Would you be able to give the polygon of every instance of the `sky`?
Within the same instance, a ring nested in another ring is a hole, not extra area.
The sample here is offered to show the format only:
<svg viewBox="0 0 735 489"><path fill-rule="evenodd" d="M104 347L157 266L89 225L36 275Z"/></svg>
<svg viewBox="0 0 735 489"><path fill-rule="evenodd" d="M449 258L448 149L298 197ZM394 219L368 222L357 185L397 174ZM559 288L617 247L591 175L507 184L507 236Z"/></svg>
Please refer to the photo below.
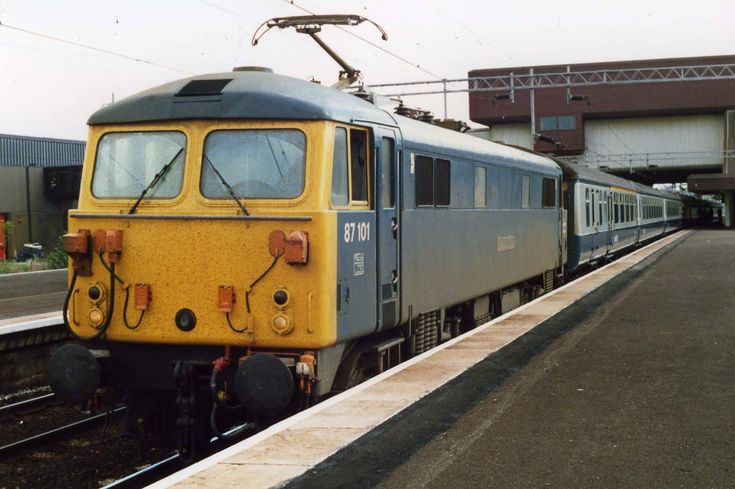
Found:
<svg viewBox="0 0 735 489"><path fill-rule="evenodd" d="M100 107L143 90L195 74L226 72L237 66L268 66L278 73L302 79L316 79L329 86L336 81L340 67L307 36L291 30L270 30L255 47L249 42L256 29L269 18L307 14L304 9L319 14L357 14L375 21L388 33L388 41L381 40L379 31L367 23L346 28L364 41L334 27L326 26L320 36L351 64L362 72L366 84L463 78L473 69L552 64L735 54L735 0L636 0L553 0L338 0L147 0L112 1L108 0L0 0L0 133L86 140L88 117ZM467 93L449 96L448 117L469 121ZM424 96L406 99L407 104L443 115L442 96Z"/></svg>

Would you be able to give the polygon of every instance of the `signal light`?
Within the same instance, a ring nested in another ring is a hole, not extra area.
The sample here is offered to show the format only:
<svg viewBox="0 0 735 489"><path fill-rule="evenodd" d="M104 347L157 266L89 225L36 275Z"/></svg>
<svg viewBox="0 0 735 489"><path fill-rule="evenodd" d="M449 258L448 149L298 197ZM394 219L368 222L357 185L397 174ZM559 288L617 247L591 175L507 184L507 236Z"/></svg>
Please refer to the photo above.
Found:
<svg viewBox="0 0 735 489"><path fill-rule="evenodd" d="M283 335L289 334L292 330L293 326L291 322L288 317L280 313L275 315L272 319L271 326L273 330L276 334Z"/></svg>
<svg viewBox="0 0 735 489"><path fill-rule="evenodd" d="M96 328L104 322L105 316L104 312L100 309L96 307L92 307L88 312L88 320L91 326Z"/></svg>

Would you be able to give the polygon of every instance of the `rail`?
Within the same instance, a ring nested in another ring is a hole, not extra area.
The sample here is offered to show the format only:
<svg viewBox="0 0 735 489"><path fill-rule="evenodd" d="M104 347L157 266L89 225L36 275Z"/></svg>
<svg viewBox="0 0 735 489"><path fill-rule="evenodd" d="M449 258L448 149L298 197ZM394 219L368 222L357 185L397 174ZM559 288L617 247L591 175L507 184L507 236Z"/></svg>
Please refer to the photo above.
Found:
<svg viewBox="0 0 735 489"><path fill-rule="evenodd" d="M44 402L52 399L56 397L54 393L49 393L33 398L28 399L14 403L5 405L0 407L0 415L6 415L16 410L30 407L35 406Z"/></svg>
<svg viewBox="0 0 735 489"><path fill-rule="evenodd" d="M42 446L62 436L76 432L105 420L110 416L115 416L123 412L127 409L125 406L116 408L109 412L99 414L35 435L4 445L0 447L0 460L20 451L27 450L37 446Z"/></svg>

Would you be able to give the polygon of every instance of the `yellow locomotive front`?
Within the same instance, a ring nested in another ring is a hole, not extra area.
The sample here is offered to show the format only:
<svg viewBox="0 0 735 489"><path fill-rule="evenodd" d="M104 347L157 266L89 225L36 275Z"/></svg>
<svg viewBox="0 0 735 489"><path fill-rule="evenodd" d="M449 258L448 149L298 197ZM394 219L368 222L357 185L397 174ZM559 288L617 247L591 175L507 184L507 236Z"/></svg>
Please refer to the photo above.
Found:
<svg viewBox="0 0 735 489"><path fill-rule="evenodd" d="M321 348L334 342L335 329L323 327L334 323L334 298L328 288L334 283L335 265L330 247L334 242L334 217L325 207L323 175L319 164L332 149L325 135L332 125L325 122L221 122L189 121L174 123L92 127L78 208L70 213L67 239L77 275L68 307L69 322L74 333L83 338L98 335L103 328L106 340L123 342L207 345L230 345L254 348ZM109 268L115 264L115 280L111 283Z"/></svg>
<svg viewBox="0 0 735 489"><path fill-rule="evenodd" d="M304 81L268 73L251 71L206 75L174 82L131 96L92 115L78 208L71 211L63 246L70 255L70 285L64 307L65 324L81 342L60 347L49 361L49 383L60 397L75 401L123 395L128 406L127 428L134 434L143 426L160 423L159 433L179 432L179 448L187 452L224 428L248 421L261 425L286 412L298 410L331 390L347 340L374 330L374 317L354 306L355 328L346 327L345 313L350 288L340 289L338 262L339 226L340 212L370 219L367 176L362 179L361 192L344 190L348 176L367 175L370 152L368 121L393 122L385 112L356 97ZM374 291L374 277L361 272L350 284L355 291ZM356 240L341 245L359 255L371 242ZM365 253L365 267L372 266L372 253Z"/></svg>

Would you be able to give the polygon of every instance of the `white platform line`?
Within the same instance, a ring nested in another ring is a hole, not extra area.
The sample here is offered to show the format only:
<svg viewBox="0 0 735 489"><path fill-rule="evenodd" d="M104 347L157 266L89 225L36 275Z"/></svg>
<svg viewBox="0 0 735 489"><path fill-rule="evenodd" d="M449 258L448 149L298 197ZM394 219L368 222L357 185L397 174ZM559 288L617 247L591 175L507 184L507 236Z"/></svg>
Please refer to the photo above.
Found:
<svg viewBox="0 0 735 489"><path fill-rule="evenodd" d="M63 324L62 312L56 311L53 312L0 320L0 336L14 333Z"/></svg>

